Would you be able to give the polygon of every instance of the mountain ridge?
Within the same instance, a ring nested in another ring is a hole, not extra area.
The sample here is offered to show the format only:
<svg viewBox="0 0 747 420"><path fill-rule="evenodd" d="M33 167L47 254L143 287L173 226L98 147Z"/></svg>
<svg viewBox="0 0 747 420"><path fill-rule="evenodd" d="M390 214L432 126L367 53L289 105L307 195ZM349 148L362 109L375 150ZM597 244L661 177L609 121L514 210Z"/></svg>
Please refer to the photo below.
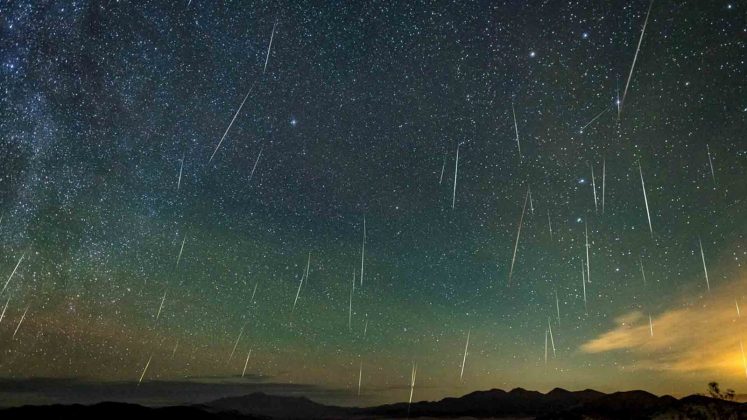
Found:
<svg viewBox="0 0 747 420"><path fill-rule="evenodd" d="M446 397L436 401L421 401L410 404L401 402L368 407L343 407L317 403L306 397L274 395L258 392L242 396L220 398L203 404L155 408L126 403L104 402L92 405L77 405L25 406L0 410L0 417L4 419L17 419L53 417L59 419L89 419L106 417L110 420L122 418L143 420L169 418L209 420L266 419L339 419L350 418L365 419L388 418L510 418L560 419L701 418L707 419L726 418L747 419L747 404L716 399L700 395L692 395L678 399L668 395L658 396L643 390L620 391L608 394L590 389L571 391L561 388L555 388L546 393L517 388L507 391L496 389L474 391L459 397Z"/></svg>

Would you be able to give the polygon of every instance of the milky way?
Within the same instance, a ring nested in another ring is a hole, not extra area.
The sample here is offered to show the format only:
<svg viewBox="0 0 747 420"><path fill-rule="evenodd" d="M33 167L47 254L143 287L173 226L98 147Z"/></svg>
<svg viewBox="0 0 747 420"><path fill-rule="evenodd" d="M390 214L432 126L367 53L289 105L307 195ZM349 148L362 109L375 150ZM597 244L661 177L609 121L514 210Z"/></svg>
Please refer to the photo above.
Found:
<svg viewBox="0 0 747 420"><path fill-rule="evenodd" d="M44 392L77 380L147 390L156 384L231 383L231 393L246 387L294 389L346 404L433 398L490 388L644 389L677 395L702 390L711 379L737 390L747 390L741 347L747 328L735 307L745 303L747 129L747 15L741 3L634 0L630 2L461 2L433 4L420 2L91 2L14 2L0 6L0 276L6 284L0 302L9 302L0 323L0 380L50 382ZM693 364L692 351L709 356L713 363ZM546 357L546 332L552 333L552 352Z"/></svg>

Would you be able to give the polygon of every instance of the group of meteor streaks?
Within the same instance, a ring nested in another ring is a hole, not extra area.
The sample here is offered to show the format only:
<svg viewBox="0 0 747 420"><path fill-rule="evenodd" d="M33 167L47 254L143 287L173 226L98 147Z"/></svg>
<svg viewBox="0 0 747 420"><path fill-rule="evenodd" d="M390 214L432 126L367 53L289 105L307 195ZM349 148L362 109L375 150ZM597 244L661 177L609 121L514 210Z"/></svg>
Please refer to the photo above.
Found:
<svg viewBox="0 0 747 420"><path fill-rule="evenodd" d="M165 3L38 5L34 3L0 6L4 122L0 122L0 269L8 274L0 293L0 379L79 378L98 384L131 383L135 400L159 382L191 390L196 382L314 394L327 403L366 404L434 398L485 388L642 388L679 395L699 389L710 379L745 388L747 368L743 345L746 329L740 314L744 278L747 178L745 130L745 12L740 4L672 4L655 0L637 0L625 4L486 2L435 6L416 3L280 4ZM699 318L708 310L713 326L677 331L675 320ZM693 365L696 352L711 361Z"/></svg>

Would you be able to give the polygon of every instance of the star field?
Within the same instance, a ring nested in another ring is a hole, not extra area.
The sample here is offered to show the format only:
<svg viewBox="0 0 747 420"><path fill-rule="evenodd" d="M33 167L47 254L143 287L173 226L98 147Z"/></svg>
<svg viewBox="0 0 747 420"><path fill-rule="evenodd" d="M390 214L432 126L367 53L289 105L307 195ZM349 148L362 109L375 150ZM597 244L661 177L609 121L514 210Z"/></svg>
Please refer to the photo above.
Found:
<svg viewBox="0 0 747 420"><path fill-rule="evenodd" d="M650 2L317 2L194 2L13 2L0 6L0 269L4 317L0 317L0 379L82 379L96 383L214 381L265 387L300 383L332 392L324 398L351 405L407 399L413 362L418 365L415 399L432 399L491 388L643 389L677 395L700 391L713 379L739 391L747 390L739 347L746 330L737 307L745 307L747 152L745 138L747 13L740 2L653 2L632 73L631 68ZM551 326L556 354L545 360L547 327ZM702 366L693 353L710 355ZM462 367L467 332L471 341Z"/></svg>

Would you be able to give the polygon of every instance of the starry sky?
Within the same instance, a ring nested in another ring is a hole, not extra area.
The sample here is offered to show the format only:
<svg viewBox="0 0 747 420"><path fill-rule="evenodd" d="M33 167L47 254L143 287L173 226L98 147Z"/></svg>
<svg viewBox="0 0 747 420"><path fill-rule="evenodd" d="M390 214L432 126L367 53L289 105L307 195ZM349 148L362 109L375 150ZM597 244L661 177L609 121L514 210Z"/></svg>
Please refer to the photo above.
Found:
<svg viewBox="0 0 747 420"><path fill-rule="evenodd" d="M642 390L679 395L703 391L710 380L747 393L746 367L740 347L747 336L746 258L747 130L747 8L738 1L655 1L331 2L78 1L8 2L0 5L0 276L0 394L19 402L123 398L149 402L170 401L171 391L198 388L191 400L262 389L309 395L321 401L355 405L408 400L413 364L418 364L413 399L432 399L491 388Z"/></svg>

